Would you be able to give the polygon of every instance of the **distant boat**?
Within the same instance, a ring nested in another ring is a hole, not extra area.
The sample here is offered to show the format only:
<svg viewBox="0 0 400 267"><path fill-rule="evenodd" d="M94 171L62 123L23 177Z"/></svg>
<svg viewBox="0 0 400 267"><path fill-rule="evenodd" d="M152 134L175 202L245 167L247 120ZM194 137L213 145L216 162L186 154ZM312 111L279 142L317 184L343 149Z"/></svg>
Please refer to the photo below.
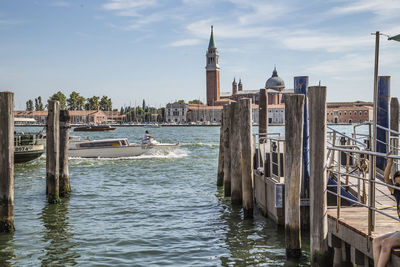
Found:
<svg viewBox="0 0 400 267"><path fill-rule="evenodd" d="M85 132L85 131L89 132L98 131L111 131L117 129L114 127L109 126L111 125L89 125L85 126L82 126L74 128L74 131L80 131Z"/></svg>
<svg viewBox="0 0 400 267"><path fill-rule="evenodd" d="M147 143L139 144L130 144L127 138L121 138L117 139L106 139L89 141L87 140L83 140L81 141L75 140L70 143L69 150L69 157L96 158L110 158L129 157L138 156L144 154L148 152L167 152L175 150L180 145L179 142L174 144L164 144L153 141Z"/></svg>
<svg viewBox="0 0 400 267"><path fill-rule="evenodd" d="M40 141L40 140L36 134L25 134L23 132L19 133L15 133L14 140L14 163L24 163L39 158L44 152L44 145Z"/></svg>

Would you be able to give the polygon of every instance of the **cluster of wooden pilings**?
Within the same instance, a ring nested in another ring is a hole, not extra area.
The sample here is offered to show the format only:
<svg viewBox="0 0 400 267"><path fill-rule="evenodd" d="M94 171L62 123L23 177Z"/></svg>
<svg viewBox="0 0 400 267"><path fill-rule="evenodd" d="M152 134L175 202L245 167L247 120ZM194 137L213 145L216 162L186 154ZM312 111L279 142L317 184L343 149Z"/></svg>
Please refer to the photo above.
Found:
<svg viewBox="0 0 400 267"><path fill-rule="evenodd" d="M238 205L242 205L245 218L252 218L254 205L253 196L253 187L252 185L253 173L252 138L252 104L250 98L245 98L223 107L220 136L220 145L217 186L224 186L224 193L225 197L231 197L232 204Z"/></svg>
<svg viewBox="0 0 400 267"><path fill-rule="evenodd" d="M60 105L58 101L48 101L48 116L46 136L46 189L47 199L49 203L59 203L60 197L68 197L71 190L68 168L68 150L70 123L70 117L68 111L60 110ZM15 230L14 225L14 94L11 92L0 92L0 196L1 200L0 205L0 232L11 232Z"/></svg>
<svg viewBox="0 0 400 267"><path fill-rule="evenodd" d="M254 184L252 180L253 157L250 153L252 144L251 118L250 99L243 99L238 102L224 106L220 137L220 144L217 185L224 186L224 193L226 197L230 196L233 204L242 203L245 217L252 217ZM313 266L332 266L332 255L328 252L327 199L326 159L326 86L310 86L308 90L309 129L310 169L309 189L307 189L310 200L310 221L311 261ZM284 175L285 191L284 195L285 217L285 233L286 253L288 258L298 258L302 255L301 246L300 198L302 189L301 182L304 171L303 150L303 140L306 96L302 93L297 94L288 94L284 95L285 109L285 168ZM267 106L268 100L267 90L261 88L260 93L259 116L259 137L266 136L268 125L268 110ZM265 138L260 138L260 142L265 142Z"/></svg>

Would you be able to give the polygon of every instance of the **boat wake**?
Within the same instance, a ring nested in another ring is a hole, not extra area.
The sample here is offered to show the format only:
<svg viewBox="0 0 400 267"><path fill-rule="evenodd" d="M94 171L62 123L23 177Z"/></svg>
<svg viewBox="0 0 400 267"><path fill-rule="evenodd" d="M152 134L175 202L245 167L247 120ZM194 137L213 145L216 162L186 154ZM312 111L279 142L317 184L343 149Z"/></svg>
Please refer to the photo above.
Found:
<svg viewBox="0 0 400 267"><path fill-rule="evenodd" d="M204 143L201 142L197 143L181 143L181 146L186 147L214 147L218 148L219 146L219 144L215 143Z"/></svg>
<svg viewBox="0 0 400 267"><path fill-rule="evenodd" d="M161 151L148 152L148 153L137 156L127 157L105 158L102 157L94 158L70 157L68 158L71 160L132 160L153 159L177 159L187 157L189 154L187 150L183 149L175 149L177 150L165 152Z"/></svg>

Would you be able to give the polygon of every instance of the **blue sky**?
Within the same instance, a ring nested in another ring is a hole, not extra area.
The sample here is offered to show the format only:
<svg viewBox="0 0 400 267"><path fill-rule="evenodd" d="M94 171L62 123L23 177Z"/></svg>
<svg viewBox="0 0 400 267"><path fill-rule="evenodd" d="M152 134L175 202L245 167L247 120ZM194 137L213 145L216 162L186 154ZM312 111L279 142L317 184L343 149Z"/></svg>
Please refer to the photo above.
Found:
<svg viewBox="0 0 400 267"><path fill-rule="evenodd" d="M234 77L241 78L245 90L261 89L270 76L275 65L287 88L293 88L293 76L310 76L310 86L320 82L328 88L328 101L351 101L358 100L371 101L373 94L373 70L375 38L370 34L378 30L389 35L400 34L400 0L297 0L265 1L253 0L82 0L77 1L23 0L0 0L0 89L15 92L16 109L24 109L26 101L41 95L45 100L59 89L68 96L74 89L86 97L107 95L112 98L114 106L141 104L143 98L151 105L158 107L175 100L205 99L205 55L210 34L210 25L214 25L215 40L220 54L221 78L221 91L229 91ZM379 75L392 75L391 86L392 96L400 96L400 43L381 37L380 62Z"/></svg>

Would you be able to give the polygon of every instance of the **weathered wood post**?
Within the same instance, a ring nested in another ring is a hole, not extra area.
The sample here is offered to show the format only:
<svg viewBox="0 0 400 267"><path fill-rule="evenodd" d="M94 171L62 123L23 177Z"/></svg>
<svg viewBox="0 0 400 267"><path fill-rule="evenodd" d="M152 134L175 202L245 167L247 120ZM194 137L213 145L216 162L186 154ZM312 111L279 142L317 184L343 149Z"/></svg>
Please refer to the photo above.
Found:
<svg viewBox="0 0 400 267"><path fill-rule="evenodd" d="M259 104L259 138L266 137L266 135L268 131L268 96L267 89L260 89Z"/></svg>
<svg viewBox="0 0 400 267"><path fill-rule="evenodd" d="M231 177L231 202L234 204L242 204L242 176L241 159L242 155L241 150L241 146L239 116L239 103L234 101L231 105L230 113L231 125L230 129L231 165L231 171L230 169Z"/></svg>
<svg viewBox="0 0 400 267"><path fill-rule="evenodd" d="M224 123L224 115L225 109L223 109L222 112L221 116L220 131L220 138L219 153L218 164L217 181L217 185L218 187L223 186L224 172L223 173L224 165L224 139L223 141L224 135L224 131L223 127Z"/></svg>
<svg viewBox="0 0 400 267"><path fill-rule="evenodd" d="M225 105L223 108L223 122L224 120L223 126L223 130L224 162L223 174L224 176L223 180L224 186L224 196L228 198L231 194L231 175L230 171L231 165L230 144L230 134L229 136L230 128L230 109L231 109L230 105Z"/></svg>
<svg viewBox="0 0 400 267"><path fill-rule="evenodd" d="M59 202L59 147L60 149L59 142L59 119L60 105L58 101L50 100L48 102L48 115L47 119L46 142L46 186L47 198L49 203L55 203Z"/></svg>
<svg viewBox="0 0 400 267"><path fill-rule="evenodd" d="M308 115L307 96L307 92L309 77L307 76L299 76L294 78L294 94L302 94L305 96L304 103L304 112L303 117L304 115L303 126L303 160L303 166L301 182L301 198L309 198L309 176L310 178L309 169L309 150L308 137L309 139L308 130Z"/></svg>
<svg viewBox="0 0 400 267"><path fill-rule="evenodd" d="M288 258L299 258L301 255L301 240L300 217L300 202L301 180L303 164L302 158L303 146L303 134L304 112L304 95L300 94L294 94L292 95L285 95L285 139L286 143L285 148L285 232L286 254Z"/></svg>
<svg viewBox="0 0 400 267"><path fill-rule="evenodd" d="M69 196L71 190L69 173L68 160L69 137L70 135L70 115L68 110L60 110L60 140L59 163L59 193L61 197L65 197Z"/></svg>
<svg viewBox="0 0 400 267"><path fill-rule="evenodd" d="M1 200L0 207L0 232L3 233L13 232L15 230L14 225L14 94L11 92L0 92L0 196Z"/></svg>
<svg viewBox="0 0 400 267"><path fill-rule="evenodd" d="M328 236L327 213L327 185L326 162L326 86L313 86L308 88L309 107L310 153L310 230L311 266L329 266L329 257L327 240Z"/></svg>
<svg viewBox="0 0 400 267"><path fill-rule="evenodd" d="M252 180L253 176L253 169L252 144L252 103L250 98L244 98L239 101L240 110L239 129L240 127L241 147L242 155L241 159L242 175L242 194L243 198L242 203L244 214L244 218L252 218L253 216L254 201L253 200L253 184Z"/></svg>
<svg viewBox="0 0 400 267"><path fill-rule="evenodd" d="M390 76L378 76L378 88L377 111L377 119L376 124L388 128L389 128L389 119L390 87ZM377 134L376 139L376 152L386 153L386 142L388 142L386 132L384 129L377 128L376 131ZM376 167L384 171L386 164L386 159L382 157L376 157Z"/></svg>

